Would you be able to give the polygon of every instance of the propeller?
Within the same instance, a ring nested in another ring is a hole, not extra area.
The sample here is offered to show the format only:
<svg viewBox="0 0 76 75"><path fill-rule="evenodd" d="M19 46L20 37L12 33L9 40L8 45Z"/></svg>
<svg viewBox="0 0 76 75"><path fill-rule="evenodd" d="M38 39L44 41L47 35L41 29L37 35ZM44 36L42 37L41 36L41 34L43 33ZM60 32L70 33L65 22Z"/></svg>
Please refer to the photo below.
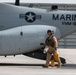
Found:
<svg viewBox="0 0 76 75"><path fill-rule="evenodd" d="M20 0L16 0L15 3L16 6L19 6L20 4Z"/></svg>

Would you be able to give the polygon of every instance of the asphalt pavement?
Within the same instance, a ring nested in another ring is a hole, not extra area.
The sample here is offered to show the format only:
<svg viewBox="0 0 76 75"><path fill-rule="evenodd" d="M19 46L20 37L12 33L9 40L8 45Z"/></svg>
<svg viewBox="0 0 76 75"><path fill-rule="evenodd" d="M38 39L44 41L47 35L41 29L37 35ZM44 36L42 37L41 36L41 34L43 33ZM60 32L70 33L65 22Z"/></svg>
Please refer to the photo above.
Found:
<svg viewBox="0 0 76 75"><path fill-rule="evenodd" d="M4 56L0 56L0 75L76 75L76 57L75 59L76 55L76 49L58 49L58 54L59 52L60 56L65 58L66 60L66 64L60 68L57 68L57 66L53 67L49 66L49 68L42 68L42 65L46 64L45 63L45 61L37 59L32 58L22 55L16 55L15 57L13 56L8 56L5 58Z"/></svg>

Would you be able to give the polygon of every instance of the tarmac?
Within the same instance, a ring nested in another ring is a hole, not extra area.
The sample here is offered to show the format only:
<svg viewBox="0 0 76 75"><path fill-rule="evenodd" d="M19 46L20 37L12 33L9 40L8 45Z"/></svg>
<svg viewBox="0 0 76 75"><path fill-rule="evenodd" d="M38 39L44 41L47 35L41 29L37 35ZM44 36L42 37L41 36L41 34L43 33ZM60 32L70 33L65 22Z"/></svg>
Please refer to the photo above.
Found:
<svg viewBox="0 0 76 75"><path fill-rule="evenodd" d="M65 58L66 60L66 64L60 68L57 68L57 66L53 67L49 66L49 68L42 68L42 65L46 64L45 63L45 61L37 59L32 58L22 55L16 55L15 57L13 56L8 56L5 58L4 56L0 56L0 75L76 75L76 57L75 59L76 55L76 49L58 49L58 54L59 52L60 56Z"/></svg>

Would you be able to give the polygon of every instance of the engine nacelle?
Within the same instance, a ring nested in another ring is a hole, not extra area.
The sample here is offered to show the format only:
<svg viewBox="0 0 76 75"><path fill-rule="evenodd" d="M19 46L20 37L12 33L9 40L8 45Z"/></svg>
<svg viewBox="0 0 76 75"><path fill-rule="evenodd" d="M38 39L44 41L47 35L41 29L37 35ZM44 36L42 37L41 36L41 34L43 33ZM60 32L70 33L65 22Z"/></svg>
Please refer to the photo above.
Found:
<svg viewBox="0 0 76 75"><path fill-rule="evenodd" d="M58 28L52 26L42 25L30 25L26 26L23 26L10 29L2 31L0 31L0 55L10 55L21 54L35 50L41 47L40 44L40 43L44 42L47 36L47 30L49 29L53 31L54 31L54 32L58 39L60 38L60 30L59 32Z"/></svg>

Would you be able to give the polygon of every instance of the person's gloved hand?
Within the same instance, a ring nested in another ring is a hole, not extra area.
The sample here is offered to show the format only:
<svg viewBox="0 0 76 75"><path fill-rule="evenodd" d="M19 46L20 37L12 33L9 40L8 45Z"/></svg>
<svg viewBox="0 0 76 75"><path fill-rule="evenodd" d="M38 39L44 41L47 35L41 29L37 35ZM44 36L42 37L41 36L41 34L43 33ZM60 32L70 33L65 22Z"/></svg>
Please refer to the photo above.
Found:
<svg viewBox="0 0 76 75"><path fill-rule="evenodd" d="M44 45L44 43L40 43L40 45Z"/></svg>
<svg viewBox="0 0 76 75"><path fill-rule="evenodd" d="M57 47L55 47L55 50L57 50Z"/></svg>

